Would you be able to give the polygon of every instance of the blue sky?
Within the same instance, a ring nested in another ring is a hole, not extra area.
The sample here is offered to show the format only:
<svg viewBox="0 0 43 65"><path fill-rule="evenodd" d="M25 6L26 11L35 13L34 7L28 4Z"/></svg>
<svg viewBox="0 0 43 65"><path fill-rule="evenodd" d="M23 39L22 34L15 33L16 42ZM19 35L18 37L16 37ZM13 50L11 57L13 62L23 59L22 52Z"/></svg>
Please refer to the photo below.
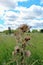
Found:
<svg viewBox="0 0 43 65"><path fill-rule="evenodd" d="M2 31L8 29L8 25L9 26L13 29L15 29L22 24L27 24L33 27L30 29L38 29L38 30L42 28L43 28L43 0L0 0L0 31Z"/></svg>
<svg viewBox="0 0 43 65"><path fill-rule="evenodd" d="M19 5L20 6L29 7L34 4L36 5L40 5L40 0L27 0L27 2L19 2L18 6Z"/></svg>

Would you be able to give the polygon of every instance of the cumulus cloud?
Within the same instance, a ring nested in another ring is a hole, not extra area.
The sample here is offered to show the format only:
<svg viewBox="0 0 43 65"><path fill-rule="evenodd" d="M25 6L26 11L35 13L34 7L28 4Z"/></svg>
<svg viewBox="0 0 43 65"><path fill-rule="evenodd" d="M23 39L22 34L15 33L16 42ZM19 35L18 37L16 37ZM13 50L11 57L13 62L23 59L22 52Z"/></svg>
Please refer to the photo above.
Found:
<svg viewBox="0 0 43 65"><path fill-rule="evenodd" d="M21 1L19 2L26 1L28 0L12 0L14 1L10 0L0 0L0 4L1 4L7 7L14 8L17 6L18 6L18 2Z"/></svg>
<svg viewBox="0 0 43 65"><path fill-rule="evenodd" d="M30 8L18 7L15 9L20 11L20 16L23 20L34 19L39 19L43 18L43 7L34 5L33 4Z"/></svg>
<svg viewBox="0 0 43 65"><path fill-rule="evenodd" d="M5 6L7 7L14 8L16 8L14 7L18 4L10 0L0 0L0 3Z"/></svg>
<svg viewBox="0 0 43 65"><path fill-rule="evenodd" d="M18 19L18 14L20 13L16 13L12 11L7 11L4 17L4 20L7 21L16 21L17 17Z"/></svg>
<svg viewBox="0 0 43 65"><path fill-rule="evenodd" d="M30 8L18 7L15 8L16 11L20 11L19 12L11 11L7 10L9 11L6 11L6 13L4 17L4 21L5 21L4 25L13 27L14 29L18 27L20 25L24 23L28 24L29 25L35 27L33 26L37 23L39 23L43 22L43 20L41 20L43 17L43 7L34 5L33 4Z"/></svg>
<svg viewBox="0 0 43 65"><path fill-rule="evenodd" d="M18 2L21 1L19 2L26 1L28 0L12 0L14 1L10 0L0 0L0 18L3 18L3 15L7 14L4 12L10 9L16 9L14 8L18 7ZM12 20L12 19L11 18L11 20Z"/></svg>
<svg viewBox="0 0 43 65"><path fill-rule="evenodd" d="M4 15L5 10L7 10L9 9L5 7L0 4L0 17Z"/></svg>
<svg viewBox="0 0 43 65"><path fill-rule="evenodd" d="M3 31L4 29L4 25L0 24L0 31Z"/></svg>
<svg viewBox="0 0 43 65"><path fill-rule="evenodd" d="M18 3L19 1L22 2L22 1L27 1L27 0L14 0L12 1L12 0L0 0L0 2L1 4L0 5L2 5L2 6L0 6L0 18L4 20L4 25L0 25L0 29L2 27L2 29L7 29L9 25L11 28L16 29L20 25L25 23L33 27L32 28L36 28L37 27L37 24L41 25L40 24L43 24L43 20L40 19L43 19L43 7L40 6L37 6L37 5L33 5L28 8L25 7L18 7ZM3 5L5 5L3 6ZM15 12L16 11L16 12ZM4 26L4 27L3 26ZM40 27L41 27L41 26ZM1 30L1 29L0 30Z"/></svg>

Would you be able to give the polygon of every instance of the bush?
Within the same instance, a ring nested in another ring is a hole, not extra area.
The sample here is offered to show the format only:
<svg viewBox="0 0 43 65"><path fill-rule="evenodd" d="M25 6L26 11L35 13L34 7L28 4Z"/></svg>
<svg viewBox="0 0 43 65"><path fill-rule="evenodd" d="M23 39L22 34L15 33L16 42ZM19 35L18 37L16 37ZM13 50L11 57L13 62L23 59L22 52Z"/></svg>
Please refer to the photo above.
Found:
<svg viewBox="0 0 43 65"><path fill-rule="evenodd" d="M14 33L14 30L9 31L11 30L5 30L2 32L6 34L10 34Z"/></svg>
<svg viewBox="0 0 43 65"><path fill-rule="evenodd" d="M3 33L8 34L8 30L4 30Z"/></svg>
<svg viewBox="0 0 43 65"><path fill-rule="evenodd" d="M38 32L38 30L32 30L33 33Z"/></svg>
<svg viewBox="0 0 43 65"><path fill-rule="evenodd" d="M40 32L43 33L43 29L41 29Z"/></svg>

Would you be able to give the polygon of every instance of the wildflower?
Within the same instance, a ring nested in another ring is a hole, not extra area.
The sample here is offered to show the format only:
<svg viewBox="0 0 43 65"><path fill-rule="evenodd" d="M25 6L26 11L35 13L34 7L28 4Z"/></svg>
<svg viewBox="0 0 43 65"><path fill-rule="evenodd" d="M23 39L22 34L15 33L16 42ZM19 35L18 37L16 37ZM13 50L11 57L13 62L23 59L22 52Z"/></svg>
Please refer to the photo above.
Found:
<svg viewBox="0 0 43 65"><path fill-rule="evenodd" d="M28 57L30 57L31 53L29 50L25 52L25 55Z"/></svg>
<svg viewBox="0 0 43 65"><path fill-rule="evenodd" d="M23 24L24 25L20 26L20 30L21 29L23 33L25 32L29 29L28 26L29 25Z"/></svg>
<svg viewBox="0 0 43 65"><path fill-rule="evenodd" d="M24 38L26 39L25 40L26 42L30 40L30 37L28 36Z"/></svg>
<svg viewBox="0 0 43 65"><path fill-rule="evenodd" d="M17 46L16 45L15 50L18 54L20 51L20 50L19 46Z"/></svg>

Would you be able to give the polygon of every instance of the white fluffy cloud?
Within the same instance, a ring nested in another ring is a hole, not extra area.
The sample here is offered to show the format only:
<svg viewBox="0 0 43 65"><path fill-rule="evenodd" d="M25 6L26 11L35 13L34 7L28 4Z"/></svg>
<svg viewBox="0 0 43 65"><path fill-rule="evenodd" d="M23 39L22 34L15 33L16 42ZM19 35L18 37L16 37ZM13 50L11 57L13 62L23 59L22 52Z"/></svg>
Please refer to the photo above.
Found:
<svg viewBox="0 0 43 65"><path fill-rule="evenodd" d="M5 29L4 26L5 25L0 24L0 31L3 31Z"/></svg>
<svg viewBox="0 0 43 65"><path fill-rule="evenodd" d="M18 7L18 2L28 1L26 0L12 0L14 1L10 0L0 0L0 17L1 17L6 13L4 12L10 9L16 9L14 8Z"/></svg>
<svg viewBox="0 0 43 65"><path fill-rule="evenodd" d="M26 1L28 0L12 0L14 1L10 0L0 0L0 4L1 4L7 7L11 8L15 8L18 4L18 2Z"/></svg>
<svg viewBox="0 0 43 65"><path fill-rule="evenodd" d="M43 7L35 5L30 6L29 8L23 7L18 7L18 2L21 1L21 2L24 1L28 1L26 0L12 0L14 1L10 0L0 0L0 18L4 20L4 24L2 25L0 25L0 31L2 27L2 30L5 29L9 28L7 27L9 26L15 29L16 28L21 24L25 23L29 25L34 27L34 25L35 27L37 23L41 23L39 24L43 23ZM16 12L15 13L15 11L16 11ZM18 13L18 11L19 11L19 12Z"/></svg>
<svg viewBox="0 0 43 65"><path fill-rule="evenodd" d="M16 10L20 10L21 14L21 16L25 18L26 19L27 18L28 19L41 18L43 17L43 7L34 5L33 5L29 8L20 7L16 8Z"/></svg>
<svg viewBox="0 0 43 65"><path fill-rule="evenodd" d="M6 27L10 26L14 28L14 29L20 25L21 24L25 23L31 26L33 26L37 23L42 23L43 21L43 20L40 19L43 18L43 7L34 5L33 4L30 8L18 7L15 8L16 11L20 11L19 12L11 11L7 10L9 11L6 11L6 13L4 17L4 21L5 21L4 25L8 26Z"/></svg>

